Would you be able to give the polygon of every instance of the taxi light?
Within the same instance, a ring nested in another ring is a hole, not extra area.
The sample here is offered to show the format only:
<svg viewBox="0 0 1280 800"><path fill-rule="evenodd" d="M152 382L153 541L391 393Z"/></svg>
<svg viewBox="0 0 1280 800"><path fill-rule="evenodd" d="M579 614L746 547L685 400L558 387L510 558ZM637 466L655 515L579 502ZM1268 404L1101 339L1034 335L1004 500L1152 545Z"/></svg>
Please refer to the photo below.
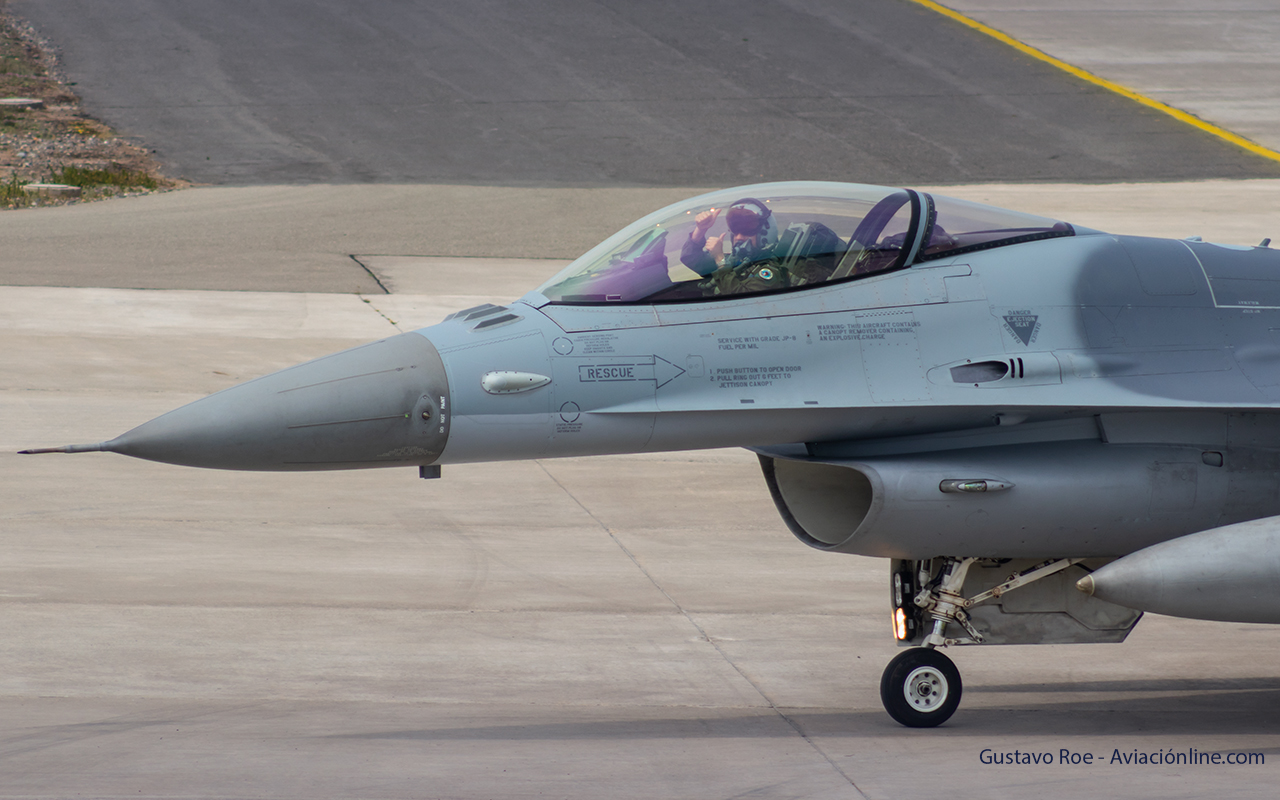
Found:
<svg viewBox="0 0 1280 800"><path fill-rule="evenodd" d="M893 621L894 634L897 640L904 641L908 639L907 622L906 613L904 608L899 607L895 609L892 617Z"/></svg>

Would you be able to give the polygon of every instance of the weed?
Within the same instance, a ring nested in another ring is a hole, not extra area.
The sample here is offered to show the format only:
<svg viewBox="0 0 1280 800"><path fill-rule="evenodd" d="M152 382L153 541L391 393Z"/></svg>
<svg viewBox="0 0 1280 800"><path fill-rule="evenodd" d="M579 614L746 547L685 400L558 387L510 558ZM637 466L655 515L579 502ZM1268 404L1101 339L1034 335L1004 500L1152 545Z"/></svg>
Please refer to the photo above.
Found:
<svg viewBox="0 0 1280 800"><path fill-rule="evenodd" d="M0 182L0 208L14 209L28 206L34 204L34 198L22 189L24 182L20 182L16 175L4 182Z"/></svg>
<svg viewBox="0 0 1280 800"><path fill-rule="evenodd" d="M116 167L108 169L89 169L73 166L68 166L53 172L51 182L76 186L86 189L110 187L117 190L142 189L153 190L159 188L160 184L155 178L145 172Z"/></svg>

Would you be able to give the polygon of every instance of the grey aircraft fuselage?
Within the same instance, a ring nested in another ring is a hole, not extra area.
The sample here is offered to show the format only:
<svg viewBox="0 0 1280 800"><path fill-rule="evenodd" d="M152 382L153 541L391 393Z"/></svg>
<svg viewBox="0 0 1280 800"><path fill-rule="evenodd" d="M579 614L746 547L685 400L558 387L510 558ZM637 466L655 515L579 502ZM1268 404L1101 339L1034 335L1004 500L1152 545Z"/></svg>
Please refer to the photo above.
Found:
<svg viewBox="0 0 1280 800"><path fill-rule="evenodd" d="M1280 252L1201 243L1089 234L973 253L843 284L780 295L622 310L540 304L534 297L512 306L519 320L481 331L465 315L425 330L446 363L455 411L442 463L744 445L795 457L794 442L808 443L803 458L870 464L894 480L876 488L917 506L948 505L965 518L936 531L938 508L922 508L865 545L831 535L809 543L867 555L922 559L949 551L996 557L1117 556L1176 535L1280 512L1277 475L1280 422L1267 414L1280 396ZM553 377L546 390L513 396L486 394L479 379L493 369L516 368ZM938 493L938 481L1000 472L1024 491L980 496ZM1099 512L1071 527L1027 521L1079 518L1082 503ZM971 365L1010 365L1001 378L989 372L964 380ZM1116 470L1090 468L1093 462L1120 462L1137 477L1117 480ZM1245 456L1219 465L1206 463L1205 451ZM1089 535L1105 525L1115 515L1113 536ZM976 523L964 512L981 510L985 517Z"/></svg>
<svg viewBox="0 0 1280 800"><path fill-rule="evenodd" d="M1058 559L1062 587L1111 560L1190 534L1280 513L1280 250L1116 235L1047 222L1035 234L966 247L990 231L947 232L963 215L924 193L898 193L861 212L857 231L836 232L833 263L868 263L849 256L859 248L887 254L883 269L858 276L856 265L804 286L795 261L776 256L754 276L775 281L786 263L795 284L778 291L720 292L704 272L676 281L678 247L707 233L691 225L699 209L727 206L736 193L763 196L776 212L759 234L788 221L786 208L823 209L825 184L776 184L729 190L678 204L617 234L545 286L507 305L470 308L435 325L303 364L205 398L104 443L60 448L64 453L98 449L197 467L276 470L419 466L428 477L447 464L735 446L754 449L783 520L804 543L823 550L889 558L913 588L896 602L918 617L919 628L897 638L930 646L988 641L1120 641L1136 621L1100 600L1058 587L1053 602L1104 639L1072 622L1069 632L999 631L1000 620L965 616L944 603L951 580L956 598L1000 582L951 569L963 559L1026 565ZM729 265L730 253L709 240L711 259ZM937 709L916 697L921 721ZM625 293L644 280L653 283L632 298ZM964 626L975 638L948 637Z"/></svg>

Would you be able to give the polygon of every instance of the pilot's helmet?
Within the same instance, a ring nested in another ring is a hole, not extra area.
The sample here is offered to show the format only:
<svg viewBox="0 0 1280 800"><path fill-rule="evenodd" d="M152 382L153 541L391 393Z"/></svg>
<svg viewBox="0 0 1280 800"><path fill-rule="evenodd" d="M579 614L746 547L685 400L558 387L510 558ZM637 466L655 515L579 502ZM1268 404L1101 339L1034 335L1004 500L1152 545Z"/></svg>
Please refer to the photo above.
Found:
<svg viewBox="0 0 1280 800"><path fill-rule="evenodd" d="M771 211L766 204L754 198L743 198L733 203L728 209L726 215L727 226L732 233L747 236L761 235L760 245L772 244L777 238L777 227Z"/></svg>

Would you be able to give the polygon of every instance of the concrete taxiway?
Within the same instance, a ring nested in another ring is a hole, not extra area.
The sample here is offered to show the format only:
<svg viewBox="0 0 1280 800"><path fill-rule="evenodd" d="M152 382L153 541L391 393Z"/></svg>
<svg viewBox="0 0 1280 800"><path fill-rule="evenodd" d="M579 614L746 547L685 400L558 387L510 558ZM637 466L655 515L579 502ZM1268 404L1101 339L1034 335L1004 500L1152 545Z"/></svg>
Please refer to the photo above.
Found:
<svg viewBox="0 0 1280 800"><path fill-rule="evenodd" d="M291 191L315 200L322 189L293 188L236 220L234 258L188 264L186 255L220 249L189 232L204 197L235 207L213 189L0 217L0 237L35 228L69 246L90 276L134 269L119 285L140 284L160 265L173 283L200 283L209 262L252 287L255 257L264 280L295 281L298 292L14 286L40 256L34 241L0 254L0 392L0 797L689 798L1021 797L1050 787L1056 797L1271 797L1280 760L1278 628L1147 617L1124 645L962 649L954 654L966 681L962 709L940 730L901 729L879 707L879 672L891 655L884 561L821 554L795 542L776 515L752 455L736 450L447 467L435 482L406 469L286 475L198 471L103 454L16 456L20 447L101 440L206 393L316 355L434 322L458 307L518 296L558 268L557 251L505 252L512 260L424 258L407 231L389 241L406 251L343 249L342 229L305 228L316 204L284 202ZM1280 181L1104 187L953 187L951 192L1134 234L1192 234L1249 244L1278 231ZM269 240L292 223L315 232L306 252L339 259L371 283L357 293L336 292L320 266L313 290L301 265L283 277ZM1241 767L1112 765L1112 755L1188 750L1263 753L1273 763ZM140 247L125 259L132 215L111 216L134 203L177 251ZM1054 765L984 765L986 750L1051 752ZM77 227L100 214L123 227L93 222L98 248L75 244ZM1061 749L1100 758L1090 766L1056 764Z"/></svg>
<svg viewBox="0 0 1280 800"><path fill-rule="evenodd" d="M469 259L456 266L510 300L551 276L551 270L511 271L511 260L571 260L629 222L667 204L706 191L699 188L524 188L438 185L382 186L314 186L209 187L61 208L28 209L0 215L0 285L312 292L384 293L377 274L366 269L372 256L398 255L502 259L502 271ZM1266 236L1280 241L1279 179L1086 186L1059 183L921 187L938 193L1061 218L1111 232L1173 237L1198 236L1227 243L1256 244ZM428 272L394 290L403 294L466 293L466 274Z"/></svg>

